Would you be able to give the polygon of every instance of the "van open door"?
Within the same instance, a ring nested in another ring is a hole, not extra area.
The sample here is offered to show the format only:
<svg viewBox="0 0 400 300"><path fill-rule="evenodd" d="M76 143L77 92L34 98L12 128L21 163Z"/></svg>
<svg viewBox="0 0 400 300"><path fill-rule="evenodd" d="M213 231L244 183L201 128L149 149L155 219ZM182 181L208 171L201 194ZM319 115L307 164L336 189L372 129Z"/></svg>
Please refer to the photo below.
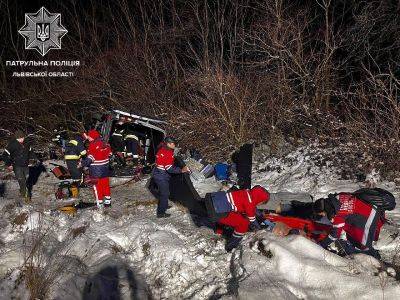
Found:
<svg viewBox="0 0 400 300"><path fill-rule="evenodd" d="M166 122L158 119L140 115L139 114L124 112L117 109L103 115L100 122L99 121L96 127L100 132L105 142L110 143L112 135L117 128L122 128L123 130L135 132L135 135L138 139L138 153L140 166L148 167L155 163L155 157L158 146L163 140L165 136L165 131L161 126L165 125ZM114 158L112 164L114 176L121 176L128 175L136 169L134 165L129 164L125 159L126 148L125 152L120 149L113 149L113 156Z"/></svg>

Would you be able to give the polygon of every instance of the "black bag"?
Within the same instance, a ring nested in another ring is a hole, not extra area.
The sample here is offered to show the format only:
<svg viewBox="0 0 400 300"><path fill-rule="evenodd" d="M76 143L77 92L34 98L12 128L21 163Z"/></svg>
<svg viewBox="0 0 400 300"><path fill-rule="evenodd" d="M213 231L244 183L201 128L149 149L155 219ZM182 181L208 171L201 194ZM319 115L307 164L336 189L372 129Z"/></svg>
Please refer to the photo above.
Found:
<svg viewBox="0 0 400 300"><path fill-rule="evenodd" d="M363 201L369 204L376 206L379 210L389 211L393 210L396 206L396 202L395 198L392 193L386 190L379 188L374 188L372 189L368 188L364 188L358 190L353 193L354 196Z"/></svg>

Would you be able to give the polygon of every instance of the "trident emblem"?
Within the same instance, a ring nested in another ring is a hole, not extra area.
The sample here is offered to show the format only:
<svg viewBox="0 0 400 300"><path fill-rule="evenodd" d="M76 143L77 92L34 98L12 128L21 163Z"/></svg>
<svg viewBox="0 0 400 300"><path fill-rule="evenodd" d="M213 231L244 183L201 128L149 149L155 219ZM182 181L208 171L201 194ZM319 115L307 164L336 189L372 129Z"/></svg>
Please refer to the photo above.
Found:
<svg viewBox="0 0 400 300"><path fill-rule="evenodd" d="M37 38L41 40L43 43L46 39L47 41L50 37L49 31L50 27L50 24L46 23L41 23L37 24Z"/></svg>
<svg viewBox="0 0 400 300"><path fill-rule="evenodd" d="M68 32L61 23L61 15L58 13L50 13L46 8L42 7L35 13L29 13L25 14L25 24L18 32L25 38L25 49L36 49L43 57L50 49L61 49L61 40Z"/></svg>

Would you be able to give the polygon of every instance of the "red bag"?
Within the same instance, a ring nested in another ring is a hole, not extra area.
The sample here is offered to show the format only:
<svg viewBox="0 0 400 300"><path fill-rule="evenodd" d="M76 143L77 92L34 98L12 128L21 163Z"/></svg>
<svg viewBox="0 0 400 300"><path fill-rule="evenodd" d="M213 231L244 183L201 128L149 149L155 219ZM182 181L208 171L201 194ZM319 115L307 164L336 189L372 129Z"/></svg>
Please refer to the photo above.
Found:
<svg viewBox="0 0 400 300"><path fill-rule="evenodd" d="M71 176L69 172L65 167L61 166L57 166L50 171L59 179L63 180L71 178Z"/></svg>

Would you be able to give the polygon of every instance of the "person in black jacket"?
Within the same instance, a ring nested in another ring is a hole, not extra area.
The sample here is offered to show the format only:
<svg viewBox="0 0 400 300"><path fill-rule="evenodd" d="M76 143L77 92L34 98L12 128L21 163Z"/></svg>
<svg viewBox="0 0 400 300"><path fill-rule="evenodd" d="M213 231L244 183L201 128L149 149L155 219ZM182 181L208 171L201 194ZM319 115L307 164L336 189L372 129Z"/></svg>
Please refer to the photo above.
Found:
<svg viewBox="0 0 400 300"><path fill-rule="evenodd" d="M29 173L29 169L28 167L30 158L35 160L36 156L32 150L30 144L25 141L25 134L19 130L15 132L14 137L9 142L7 146L4 151L3 159L9 171L13 170L16 178L19 184L20 195L24 198L26 202L30 202L30 196L29 192L27 188L27 180Z"/></svg>
<svg viewBox="0 0 400 300"><path fill-rule="evenodd" d="M138 135L137 134L132 128L128 127L125 129L124 139L126 147L126 159L131 160L136 164L137 164L138 159L139 139Z"/></svg>
<svg viewBox="0 0 400 300"><path fill-rule="evenodd" d="M81 158L86 156L86 149L84 144L84 140L80 134L76 134L66 143L65 150L65 155L64 157L69 171L71 175L72 180L78 185L82 183L82 170L79 165Z"/></svg>

